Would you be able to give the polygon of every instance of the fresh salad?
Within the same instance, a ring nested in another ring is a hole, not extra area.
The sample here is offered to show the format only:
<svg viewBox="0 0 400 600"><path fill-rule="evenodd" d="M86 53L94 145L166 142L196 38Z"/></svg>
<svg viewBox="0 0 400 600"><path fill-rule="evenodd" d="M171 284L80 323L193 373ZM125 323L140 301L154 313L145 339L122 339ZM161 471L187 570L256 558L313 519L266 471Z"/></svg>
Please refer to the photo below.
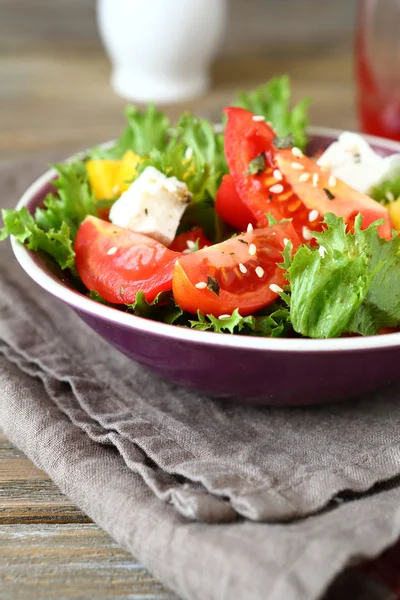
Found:
<svg viewBox="0 0 400 600"><path fill-rule="evenodd" d="M135 315L177 326L224 333L270 337L299 336L317 338L388 333L400 326L400 156L382 158L357 134L345 133L328 148L307 155L308 98L291 108L289 79L281 76L250 93L242 93L232 105L224 109L220 131L211 123L185 112L175 126L152 105L143 111L131 106L126 109L127 126L120 138L110 147L95 147L83 157L55 166L58 175L53 189L33 215L26 209L1 211L4 223L0 240L12 235L31 249L49 254L62 270L68 270L76 288L94 300Z"/></svg>

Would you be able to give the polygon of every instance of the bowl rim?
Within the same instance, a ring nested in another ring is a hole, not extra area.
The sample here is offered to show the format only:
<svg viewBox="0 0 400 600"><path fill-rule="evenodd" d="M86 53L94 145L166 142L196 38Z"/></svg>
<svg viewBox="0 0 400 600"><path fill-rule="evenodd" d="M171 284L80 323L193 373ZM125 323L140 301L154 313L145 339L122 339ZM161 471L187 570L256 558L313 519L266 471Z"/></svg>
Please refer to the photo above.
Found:
<svg viewBox="0 0 400 600"><path fill-rule="evenodd" d="M274 338L233 335L222 335L218 333L185 328L154 321L123 312L95 301L75 290L69 288L46 273L34 258L34 252L28 249L11 235L12 249L17 260L24 271L40 286L48 292L74 309L119 327L149 335L159 336L180 342L186 342L224 348L234 348L238 350L307 353L331 353L355 351L369 351L400 346L400 332L374 336L320 339L298 338ZM21 197L15 209L26 207L57 174L54 169L50 169L33 182ZM371 144L395 152L400 152L400 142L369 135L359 134ZM313 126L308 128L308 133L314 137L336 138L345 130ZM85 154L85 150L72 156L65 163ZM114 142L110 141L100 146L106 147Z"/></svg>

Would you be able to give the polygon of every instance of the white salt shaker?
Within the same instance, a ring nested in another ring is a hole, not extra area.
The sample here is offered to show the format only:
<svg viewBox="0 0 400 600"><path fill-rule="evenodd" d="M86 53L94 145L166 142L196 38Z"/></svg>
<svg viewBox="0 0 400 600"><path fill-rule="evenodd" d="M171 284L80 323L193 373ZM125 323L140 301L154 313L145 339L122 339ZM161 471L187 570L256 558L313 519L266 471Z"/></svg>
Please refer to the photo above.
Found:
<svg viewBox="0 0 400 600"><path fill-rule="evenodd" d="M97 6L98 24L101 37L112 62L111 84L116 93L130 100L141 102L152 101L162 103L176 102L203 94L208 88L210 81L210 67L222 40L227 17L228 0L98 0Z"/></svg>

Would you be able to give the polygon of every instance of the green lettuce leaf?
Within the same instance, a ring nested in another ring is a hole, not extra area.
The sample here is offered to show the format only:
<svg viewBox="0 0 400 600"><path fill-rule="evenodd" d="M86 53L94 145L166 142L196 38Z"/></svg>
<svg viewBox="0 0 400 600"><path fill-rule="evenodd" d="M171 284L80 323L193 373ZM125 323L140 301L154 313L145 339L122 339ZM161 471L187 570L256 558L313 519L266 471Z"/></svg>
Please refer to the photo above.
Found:
<svg viewBox="0 0 400 600"><path fill-rule="evenodd" d="M235 309L229 318L222 319L214 317L213 315L203 315L200 310L197 314L197 320L190 320L190 326L194 329L205 331L209 330L220 333L222 332L237 333L241 332L247 325L250 329L254 329L254 317L250 316L244 317L241 316L238 309Z"/></svg>
<svg viewBox="0 0 400 600"><path fill-rule="evenodd" d="M354 233L346 233L346 227L342 219L329 213L324 217L327 228L322 232L314 234L320 247L312 248L303 245L298 249L288 270L291 291L290 308L292 325L295 331L307 337L320 338L338 337L343 333L358 333L362 335L374 335L383 327L392 327L400 325L400 238L396 235L387 241L379 237L377 229L382 222L378 221L362 231L362 216L358 215L355 220Z"/></svg>
<svg viewBox="0 0 400 600"><path fill-rule="evenodd" d="M34 217L38 226L45 231L52 229L59 230L64 222L70 230L71 239L74 240L79 227L81 223L87 215L92 215L97 216L96 201L89 184L85 167L83 161L76 161L71 163L64 163L53 165L58 174L58 178L52 183L57 189L57 193L52 193L47 195L43 202L43 207L36 209Z"/></svg>
<svg viewBox="0 0 400 600"><path fill-rule="evenodd" d="M44 251L55 259L61 269L71 269L74 273L75 267L75 255L69 228L66 223L62 223L60 227L56 230L52 228L45 231L36 223L33 217L24 206L19 211L2 209L2 217L4 222L4 226L0 232L0 241L11 235L15 236L17 240L23 243L30 249L35 251L40 250Z"/></svg>
<svg viewBox="0 0 400 600"><path fill-rule="evenodd" d="M277 131L278 136L282 137L293 134L295 146L299 147L301 150L305 150L308 140L306 133L306 129L308 125L308 111L310 100L307 98L301 101L291 109L290 104L291 91L290 86L290 81L288 76L273 78L265 84L250 92L243 92L238 95L238 99L235 104L248 110L256 114L264 116L266 120L271 122Z"/></svg>
<svg viewBox="0 0 400 600"><path fill-rule="evenodd" d="M153 302L148 303L143 292L139 291L136 296L135 302L131 304L126 304L126 308L135 315L141 317L170 324L173 324L184 312L176 305L170 292L162 292L157 295Z"/></svg>
<svg viewBox="0 0 400 600"><path fill-rule="evenodd" d="M195 164L195 168L204 168L208 166L207 171L208 177L205 183L205 187L210 196L214 199L221 182L222 176L228 172L228 169L224 153L224 139L223 134L217 134L213 125L209 121L195 117L189 113L184 113L177 124L176 131L177 138L186 146L186 153L192 154Z"/></svg>
<svg viewBox="0 0 400 600"><path fill-rule="evenodd" d="M400 196L400 177L384 181L378 185L372 187L369 191L369 195L374 199L384 205L391 201L398 199Z"/></svg>
<svg viewBox="0 0 400 600"><path fill-rule="evenodd" d="M193 202L201 202L209 198L214 199L220 184L222 177L228 171L223 150L223 135L215 133L213 125L204 119L199 119L186 112L180 119L175 129L171 132L171 136L167 147L161 150L157 148L151 150L148 157L140 166L140 172L150 165L156 168L168 176L174 176L186 183L193 196Z"/></svg>
<svg viewBox="0 0 400 600"><path fill-rule="evenodd" d="M190 318L189 323L191 328L203 331L211 331L219 333L224 333L252 335L264 337L280 337L288 333L290 329L290 314L288 308L277 304L273 304L255 315L242 317L238 309L233 311L229 318L220 319L210 315L205 315L198 311L196 320Z"/></svg>
<svg viewBox="0 0 400 600"><path fill-rule="evenodd" d="M88 214L97 215L94 196L88 183L86 171L83 162L78 160L72 163L58 164L54 166L59 178L53 184L57 189L57 193L49 193L43 201L43 206L36 209L33 217L25 207L19 210L2 210L4 225L0 234L0 240L13 235L30 249L44 251L54 258L61 268L75 270L75 256L73 248L73 242L80 224Z"/></svg>
<svg viewBox="0 0 400 600"><path fill-rule="evenodd" d="M145 156L155 149L162 151L165 149L168 143L168 133L170 125L168 117L162 112L157 110L154 104L149 104L147 108L142 110L134 106L127 106L125 110L125 114L128 124L118 141L109 149L104 149L97 147L88 152L88 157L92 159L120 159L128 149L141 156Z"/></svg>

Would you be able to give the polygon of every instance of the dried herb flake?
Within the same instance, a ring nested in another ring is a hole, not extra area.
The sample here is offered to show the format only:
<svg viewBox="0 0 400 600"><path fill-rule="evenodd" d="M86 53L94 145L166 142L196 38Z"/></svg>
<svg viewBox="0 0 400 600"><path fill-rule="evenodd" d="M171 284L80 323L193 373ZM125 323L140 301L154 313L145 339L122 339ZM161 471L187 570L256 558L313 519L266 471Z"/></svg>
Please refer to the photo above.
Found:
<svg viewBox="0 0 400 600"><path fill-rule="evenodd" d="M335 199L335 195L333 194L332 193L328 188L323 188L323 190L326 194L329 200L333 200Z"/></svg>
<svg viewBox="0 0 400 600"><path fill-rule="evenodd" d="M274 146L278 149L284 149L293 147L295 143L295 139L293 134L289 134L289 135L281 137L276 137L274 140Z"/></svg>
<svg viewBox="0 0 400 600"><path fill-rule="evenodd" d="M256 175L265 171L266 167L266 160L265 155L266 154L262 153L260 155L251 160L248 166L248 175Z"/></svg>
<svg viewBox="0 0 400 600"><path fill-rule="evenodd" d="M218 280L210 276L208 276L207 279L207 288L212 292L218 296L219 296L220 288L220 286Z"/></svg>

